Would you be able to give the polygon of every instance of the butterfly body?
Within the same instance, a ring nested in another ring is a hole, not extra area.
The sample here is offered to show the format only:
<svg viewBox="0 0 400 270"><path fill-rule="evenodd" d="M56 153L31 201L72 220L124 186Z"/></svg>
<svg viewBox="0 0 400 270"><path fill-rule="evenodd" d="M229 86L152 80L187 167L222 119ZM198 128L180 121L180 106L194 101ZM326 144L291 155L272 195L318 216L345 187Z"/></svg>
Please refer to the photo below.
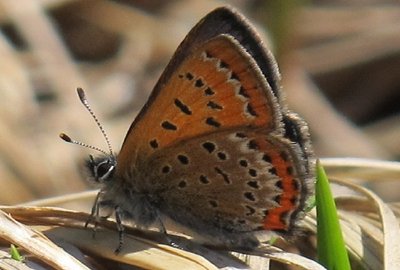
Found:
<svg viewBox="0 0 400 270"><path fill-rule="evenodd" d="M279 74L273 57L264 47L255 32L242 16L229 8L218 8L197 24L182 43L164 72L145 106L131 125L120 152L113 164L106 167L107 174L95 207L117 208L123 220L133 220L138 226L146 228L151 225L160 226L163 217L168 217L200 234L212 239L213 243L235 248L253 249L259 244L254 233L262 231L274 231L284 234L291 234L305 207L305 201L310 194L313 181L312 152L307 126L304 121L295 114L287 110L281 101L279 85ZM96 164L91 163L90 171L97 171Z"/></svg>

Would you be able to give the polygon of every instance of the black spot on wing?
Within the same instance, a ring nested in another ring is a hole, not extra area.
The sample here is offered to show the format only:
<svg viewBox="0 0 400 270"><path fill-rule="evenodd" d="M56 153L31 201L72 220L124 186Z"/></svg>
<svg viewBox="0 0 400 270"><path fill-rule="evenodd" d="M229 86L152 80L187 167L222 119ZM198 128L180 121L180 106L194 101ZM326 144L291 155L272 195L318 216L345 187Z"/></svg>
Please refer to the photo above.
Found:
<svg viewBox="0 0 400 270"><path fill-rule="evenodd" d="M158 148L158 143L156 139L154 139L149 142L150 146L154 149Z"/></svg>
<svg viewBox="0 0 400 270"><path fill-rule="evenodd" d="M177 126L172 123L168 121L165 121L161 123L161 125L164 129L173 131L177 130Z"/></svg>
<svg viewBox="0 0 400 270"><path fill-rule="evenodd" d="M245 192L244 195L245 198L250 201L254 201L252 202L256 201L256 199L253 193L251 192Z"/></svg>
<svg viewBox="0 0 400 270"><path fill-rule="evenodd" d="M217 156L220 160L226 160L227 159L227 155L223 152L219 152L218 151Z"/></svg>
<svg viewBox="0 0 400 270"><path fill-rule="evenodd" d="M242 85L239 90L238 94L245 98L249 98L249 96L246 91L243 87Z"/></svg>
<svg viewBox="0 0 400 270"><path fill-rule="evenodd" d="M222 125L212 117L208 117L205 121L206 124L213 127L219 128Z"/></svg>
<svg viewBox="0 0 400 270"><path fill-rule="evenodd" d="M192 80L194 78L193 74L192 74L189 72L188 71L185 75L188 80Z"/></svg>
<svg viewBox="0 0 400 270"><path fill-rule="evenodd" d="M222 176L224 181L226 182L224 183L230 184L232 183L231 180L230 180L228 175L218 167L216 167L214 168L217 173L218 174Z"/></svg>
<svg viewBox="0 0 400 270"><path fill-rule="evenodd" d="M180 109L180 111L187 115L191 115L192 113L189 107L180 100L179 99L175 99L174 102L175 106L179 109Z"/></svg>
<svg viewBox="0 0 400 270"><path fill-rule="evenodd" d="M222 110L223 108L222 106L215 102L211 101L210 100L207 104L208 107L214 110Z"/></svg>
<svg viewBox="0 0 400 270"><path fill-rule="evenodd" d="M178 161L182 164L185 165L189 164L189 158L187 156L183 155L182 156L181 154L177 156Z"/></svg>
<svg viewBox="0 0 400 270"><path fill-rule="evenodd" d="M248 103L246 107L246 111L251 115L254 116L258 116L256 112L250 103Z"/></svg>
<svg viewBox="0 0 400 270"><path fill-rule="evenodd" d="M211 96L215 94L215 92L209 87L207 87L204 91L205 95L207 96Z"/></svg>
<svg viewBox="0 0 400 270"><path fill-rule="evenodd" d="M204 142L202 145L202 147L210 153L211 153L216 149L216 145L214 143L210 142Z"/></svg>
<svg viewBox="0 0 400 270"><path fill-rule="evenodd" d="M196 79L195 83L195 87L200 88L204 86L205 84L202 79L198 78L200 79Z"/></svg>

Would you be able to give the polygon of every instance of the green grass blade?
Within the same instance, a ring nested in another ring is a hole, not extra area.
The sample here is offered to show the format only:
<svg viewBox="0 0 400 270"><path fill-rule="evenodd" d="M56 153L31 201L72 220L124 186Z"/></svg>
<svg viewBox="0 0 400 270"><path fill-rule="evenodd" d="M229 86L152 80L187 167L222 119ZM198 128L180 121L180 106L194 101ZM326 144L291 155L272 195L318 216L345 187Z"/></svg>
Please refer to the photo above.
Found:
<svg viewBox="0 0 400 270"><path fill-rule="evenodd" d="M24 259L24 257L20 255L19 251L18 250L15 246L16 245L11 244L10 248L10 252L11 258L17 261L22 262Z"/></svg>
<svg viewBox="0 0 400 270"><path fill-rule="evenodd" d="M351 269L346 248L341 231L335 204L332 195L327 177L324 170L318 160L317 165L316 199L317 217L317 250L319 262L329 270L349 270Z"/></svg>

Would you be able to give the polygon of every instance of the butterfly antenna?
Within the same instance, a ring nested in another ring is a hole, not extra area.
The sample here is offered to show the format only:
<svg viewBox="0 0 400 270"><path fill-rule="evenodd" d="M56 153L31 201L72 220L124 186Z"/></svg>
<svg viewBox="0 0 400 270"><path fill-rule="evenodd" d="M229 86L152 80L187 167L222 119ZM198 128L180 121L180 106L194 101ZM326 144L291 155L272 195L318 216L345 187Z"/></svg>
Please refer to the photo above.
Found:
<svg viewBox="0 0 400 270"><path fill-rule="evenodd" d="M98 151L106 155L108 155L109 154L105 151L99 148L82 142L74 140L67 135L63 133L61 133L60 132L59 137L66 142L78 145L91 149Z"/></svg>
<svg viewBox="0 0 400 270"><path fill-rule="evenodd" d="M113 155L113 153L110 142L106 133L96 116L92 110L89 104L84 91L80 86L77 90L78 95L81 102L91 115L94 120L99 128L105 139L109 150L111 155ZM78 141L71 140L70 142L76 144L84 146L92 149L99 150L104 153L104 151L86 144L78 142ZM67 135L68 139L72 139L68 137ZM64 139L63 137L60 138Z"/></svg>

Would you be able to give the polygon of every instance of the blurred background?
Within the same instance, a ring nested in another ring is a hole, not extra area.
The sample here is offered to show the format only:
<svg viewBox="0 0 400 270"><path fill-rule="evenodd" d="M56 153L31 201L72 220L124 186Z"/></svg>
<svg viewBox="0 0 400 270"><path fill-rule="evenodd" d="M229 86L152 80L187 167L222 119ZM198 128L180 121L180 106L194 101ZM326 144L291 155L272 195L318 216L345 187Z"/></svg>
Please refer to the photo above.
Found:
<svg viewBox="0 0 400 270"><path fill-rule="evenodd" d="M276 57L282 74L282 85L290 108L300 114L309 123L316 153L320 157L354 157L387 160L400 160L400 1L379 0L251 1L182 0L170 1L155 0L151 1L133 0L108 1L104 0L37 0L26 1L0 0L0 204L10 205L53 196L74 193L92 188L80 173L83 160L94 151L64 143L57 135L63 131L73 138L104 149L108 148L100 132L77 98L76 87L84 88L92 107L109 135L114 151L118 152L130 124L147 99L153 87L177 46L195 23L214 8L227 4L232 5L252 21ZM398 188L392 188L392 182L386 186L382 183L373 187L387 200L399 199Z"/></svg>

